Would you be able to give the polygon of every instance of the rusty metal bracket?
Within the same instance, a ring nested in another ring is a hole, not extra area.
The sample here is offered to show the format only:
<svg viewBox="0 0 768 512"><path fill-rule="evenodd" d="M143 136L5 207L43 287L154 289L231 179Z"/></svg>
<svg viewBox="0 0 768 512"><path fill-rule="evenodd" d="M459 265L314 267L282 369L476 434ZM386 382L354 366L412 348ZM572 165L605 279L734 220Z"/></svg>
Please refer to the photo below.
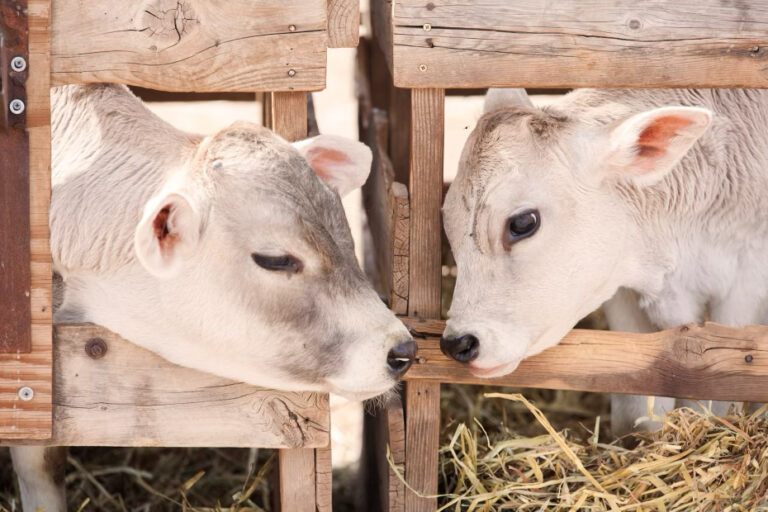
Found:
<svg viewBox="0 0 768 512"><path fill-rule="evenodd" d="M27 0L0 0L0 110L0 214L0 353L31 352L31 314L30 221L29 138L26 130L27 104L25 85L29 71Z"/></svg>

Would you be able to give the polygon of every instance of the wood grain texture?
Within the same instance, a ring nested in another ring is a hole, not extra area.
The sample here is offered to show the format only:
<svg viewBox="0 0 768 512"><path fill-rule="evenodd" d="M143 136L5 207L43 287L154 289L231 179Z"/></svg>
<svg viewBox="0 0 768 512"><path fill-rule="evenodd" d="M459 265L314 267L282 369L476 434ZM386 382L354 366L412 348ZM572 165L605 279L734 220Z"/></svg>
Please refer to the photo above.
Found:
<svg viewBox="0 0 768 512"><path fill-rule="evenodd" d="M363 200L373 245L369 252L374 261L371 271L376 287L387 299L391 309L398 314L407 314L408 298L408 290L409 204L407 188L402 184L394 182L394 172L386 150L388 131L388 125L385 112L374 108L367 124L367 133L363 134L363 140L373 151L373 160L371 173L363 188Z"/></svg>
<svg viewBox="0 0 768 512"><path fill-rule="evenodd" d="M269 126L274 132L291 142L306 138L307 134L307 102L306 93L302 92L273 92L269 94L270 98L265 107L270 108L270 114L264 119L271 123Z"/></svg>
<svg viewBox="0 0 768 512"><path fill-rule="evenodd" d="M378 32L381 46L388 52L395 85L403 87L429 87L462 88L498 86L557 87L768 87L768 32L764 21L768 18L768 3L756 0L729 2L718 0L695 0L639 2L631 0L591 0L553 3L536 0L481 0L470 2L455 0L396 0L392 14L383 7L372 12L380 17L373 26L384 26Z"/></svg>
<svg viewBox="0 0 768 512"><path fill-rule="evenodd" d="M333 48L349 48L356 47L359 41L360 9L359 0L327 0L328 4L328 47Z"/></svg>
<svg viewBox="0 0 768 512"><path fill-rule="evenodd" d="M332 456L331 447L329 447L315 449L315 463L316 487L315 491L316 497L316 508L317 512L332 512Z"/></svg>
<svg viewBox="0 0 768 512"><path fill-rule="evenodd" d="M762 402L768 401L768 326L730 327L714 323L688 324L672 329L647 334L574 329L556 346L526 360L510 375L494 379L472 377L467 366L448 358L439 350L439 337L444 327L443 321L402 318L414 331L419 348L418 361L404 377L421 382L429 381L637 394L697 399Z"/></svg>
<svg viewBox="0 0 768 512"><path fill-rule="evenodd" d="M247 385L173 364L99 326L85 324L81 325L59 325L55 327L54 387L55 397L53 437L50 444L69 446L203 446L242 447L256 446L269 448L324 447L329 443L329 402L326 394L280 392ZM97 338L102 339L107 349L102 358L92 359L84 350L88 341Z"/></svg>
<svg viewBox="0 0 768 512"><path fill-rule="evenodd" d="M92 82L115 82L163 90L186 91L260 91L319 90L325 86L327 23L327 0L231 0L223 3L213 0L132 0L127 2L107 1L56 0L53 5L52 85Z"/></svg>
<svg viewBox="0 0 768 512"><path fill-rule="evenodd" d="M403 407L399 397L393 396L388 401L379 418L381 425L380 430L383 434L377 451L383 455L379 460L379 470L381 475L387 475L380 481L382 501L382 510L390 512L401 512L405 510L405 486L396 474L384 456L389 448L392 461L402 474L406 459L405 428Z"/></svg>
<svg viewBox="0 0 768 512"><path fill-rule="evenodd" d="M30 291L32 352L28 354L0 354L0 439L47 439L51 437L52 405L52 333L51 324L52 274L49 243L48 214L50 198L50 65L49 0L28 0L29 37L29 73L27 83L27 120L30 154L30 249L31 287ZM23 386L33 387L34 399L25 402L19 399L18 390Z"/></svg>
<svg viewBox="0 0 768 512"><path fill-rule="evenodd" d="M295 449L291 450L280 450L278 467L280 487L280 511L285 512L316 512L316 469L315 450L309 449Z"/></svg>
<svg viewBox="0 0 768 512"><path fill-rule="evenodd" d="M441 214L444 132L444 89L413 89L411 93L410 168L409 188L411 205L410 218L410 242L408 310L410 315L439 319L441 310ZM406 450L405 476L411 487L427 495L435 495L437 490L438 453L440 418L440 385L435 383L408 381L405 388ZM407 492L405 502L406 511L433 512L438 505L435 498L421 498L413 492Z"/></svg>

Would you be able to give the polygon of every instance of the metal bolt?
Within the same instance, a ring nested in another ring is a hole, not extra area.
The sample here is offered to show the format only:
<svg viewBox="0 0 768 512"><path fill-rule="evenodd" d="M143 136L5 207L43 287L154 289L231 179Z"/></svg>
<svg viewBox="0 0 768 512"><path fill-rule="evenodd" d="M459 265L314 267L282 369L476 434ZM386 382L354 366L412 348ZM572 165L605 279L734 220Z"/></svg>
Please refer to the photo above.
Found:
<svg viewBox="0 0 768 512"><path fill-rule="evenodd" d="M431 28L431 24L427 23L426 23L424 24L423 25L423 30L426 31L430 31L432 27Z"/></svg>
<svg viewBox="0 0 768 512"><path fill-rule="evenodd" d="M23 101L19 99L13 99L9 104L9 108L10 112L17 115L23 113L25 109L25 105Z"/></svg>
<svg viewBox="0 0 768 512"><path fill-rule="evenodd" d="M25 386L18 390L18 394L19 398L23 401L31 401L34 396L34 391L31 387Z"/></svg>
<svg viewBox="0 0 768 512"><path fill-rule="evenodd" d="M289 25L288 30L291 32L295 32L296 30L296 26L294 24L290 24L292 25Z"/></svg>
<svg viewBox="0 0 768 512"><path fill-rule="evenodd" d="M753 356L751 355L747 355L746 357L745 355L745 360L747 363L751 363L753 360Z"/></svg>
<svg viewBox="0 0 768 512"><path fill-rule="evenodd" d="M105 356L108 349L107 345L103 339L96 337L97 338L92 338L87 341L85 347L85 351L88 356L93 359L99 359Z"/></svg>
<svg viewBox="0 0 768 512"><path fill-rule="evenodd" d="M21 56L14 56L11 61L11 69L16 72L21 72L25 70L27 66L26 60Z"/></svg>
<svg viewBox="0 0 768 512"><path fill-rule="evenodd" d="M419 70L422 72L426 72L427 70L427 66L424 64L420 64L419 66Z"/></svg>
<svg viewBox="0 0 768 512"><path fill-rule="evenodd" d="M296 71L293 69L289 69L287 73L288 76L291 77L295 76L296 75Z"/></svg>

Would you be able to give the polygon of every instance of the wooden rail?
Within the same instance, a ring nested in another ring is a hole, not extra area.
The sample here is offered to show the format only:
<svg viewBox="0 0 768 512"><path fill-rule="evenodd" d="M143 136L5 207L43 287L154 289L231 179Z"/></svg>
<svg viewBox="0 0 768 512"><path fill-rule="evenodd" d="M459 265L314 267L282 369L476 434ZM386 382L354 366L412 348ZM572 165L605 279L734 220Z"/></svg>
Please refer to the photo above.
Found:
<svg viewBox="0 0 768 512"><path fill-rule="evenodd" d="M542 2L538 0L480 0L469 2L450 0L383 0L372 3L373 25L398 87L469 88L495 86L568 87L768 87L768 32L764 23L768 16L768 4L761 1L681 0L673 2L639 2L632 0L584 0L576 2Z"/></svg>
<svg viewBox="0 0 768 512"><path fill-rule="evenodd" d="M527 387L679 397L683 398L763 402L768 401L768 326L730 327L714 323L692 324L648 334L574 329L558 345L523 361L513 373L499 378L485 379L472 376L468 367L445 356L439 349L439 338L445 322L404 317L403 321L410 326L419 345L418 360L404 377L409 380Z"/></svg>
<svg viewBox="0 0 768 512"><path fill-rule="evenodd" d="M71 446L196 446L294 448L326 447L329 442L329 402L326 394L280 392L240 383L173 364L101 327L84 324L55 326L53 394L54 398L53 437L44 444ZM4 441L11 444L35 444L35 441ZM23 410L25 401L18 405Z"/></svg>

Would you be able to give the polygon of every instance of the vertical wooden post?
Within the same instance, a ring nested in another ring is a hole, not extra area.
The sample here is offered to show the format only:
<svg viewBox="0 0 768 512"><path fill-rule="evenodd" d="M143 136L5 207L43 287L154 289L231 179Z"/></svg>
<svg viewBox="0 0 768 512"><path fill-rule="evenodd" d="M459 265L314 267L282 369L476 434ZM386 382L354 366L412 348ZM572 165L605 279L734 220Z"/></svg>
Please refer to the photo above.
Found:
<svg viewBox="0 0 768 512"><path fill-rule="evenodd" d="M50 158L50 0L28 0L29 49L26 110L29 139L29 183L30 257L31 279L29 293L31 308L31 354L0 354L0 439L50 439L52 429L52 272L50 256L48 217L51 187Z"/></svg>
<svg viewBox="0 0 768 512"><path fill-rule="evenodd" d="M440 319L441 307L441 211L443 175L444 117L445 89L413 89L411 93L410 148L410 270L409 315ZM410 486L424 494L435 494L437 490L438 452L440 417L439 400L440 384L409 381L405 387L406 455L405 477ZM436 499L419 497L411 492L406 492L406 504L407 512L432 512L437 508Z"/></svg>
<svg viewBox="0 0 768 512"><path fill-rule="evenodd" d="M284 449L279 451L279 468L280 504L282 512L331 512L331 464L330 447L319 449ZM269 98L264 102L265 124L275 132L290 142L307 138L307 92L273 92L264 94Z"/></svg>

